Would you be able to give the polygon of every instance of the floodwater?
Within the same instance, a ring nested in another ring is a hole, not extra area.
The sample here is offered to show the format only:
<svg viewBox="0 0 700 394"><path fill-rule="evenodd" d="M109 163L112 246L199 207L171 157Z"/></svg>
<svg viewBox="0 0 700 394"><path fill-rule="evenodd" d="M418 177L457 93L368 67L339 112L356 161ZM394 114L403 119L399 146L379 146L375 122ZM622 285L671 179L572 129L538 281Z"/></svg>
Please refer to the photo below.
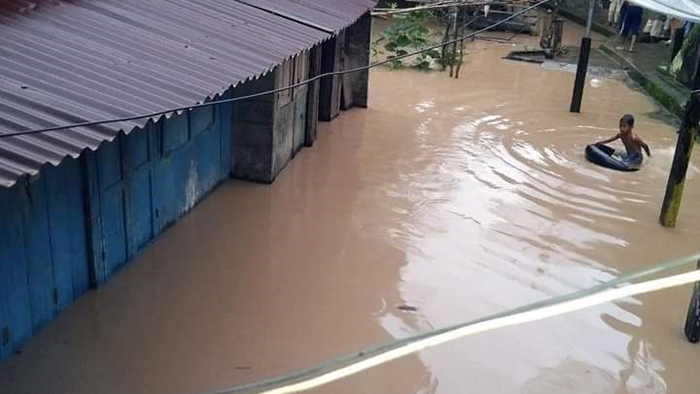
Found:
<svg viewBox="0 0 700 394"><path fill-rule="evenodd" d="M587 287L666 259L683 256L700 249L700 178L697 166L691 168L678 228L665 230L656 223L675 143L674 125L667 123L652 100L615 79L587 86L582 114L568 114L573 73L500 59L514 46L477 42L470 44L459 81L444 74L380 68L371 72L371 109L346 111L333 123L323 125L317 145L301 152L271 187L235 181L223 185L102 289L84 297L26 346L23 353L0 364L0 393L121 394L196 394L270 377L374 344L475 318ZM552 393L636 394L687 393L700 386L700 347L686 343L681 332L691 288L686 286L545 320L469 337L320 388L312 393L480 393L527 394ZM583 158L584 145L615 133L618 118L626 112L637 116L636 130L651 146L653 155L638 174L614 172L591 165Z"/></svg>

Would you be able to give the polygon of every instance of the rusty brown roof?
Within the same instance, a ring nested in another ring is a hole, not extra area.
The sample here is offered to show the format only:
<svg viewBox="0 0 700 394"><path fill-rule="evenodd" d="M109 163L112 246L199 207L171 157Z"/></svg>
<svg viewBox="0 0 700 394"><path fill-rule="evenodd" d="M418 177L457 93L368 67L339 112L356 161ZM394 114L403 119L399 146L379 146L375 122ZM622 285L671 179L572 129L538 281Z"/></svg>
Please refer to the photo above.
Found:
<svg viewBox="0 0 700 394"><path fill-rule="evenodd" d="M328 33L291 19L233 0L0 0L0 134L94 120L117 118L195 104L213 98L238 83L265 74L284 60L330 37ZM45 163L57 164L66 156L78 157L85 149L96 149L102 141L111 140L121 131L128 132L145 124L146 120L0 139L0 186L10 187L24 174L37 174ZM332 4L345 11L323 19L325 25L337 29L349 25L367 10L369 6L353 8L343 0L281 0L305 5L310 12ZM353 4L374 3L368 0L349 0ZM303 16L302 9L295 9L296 15Z"/></svg>

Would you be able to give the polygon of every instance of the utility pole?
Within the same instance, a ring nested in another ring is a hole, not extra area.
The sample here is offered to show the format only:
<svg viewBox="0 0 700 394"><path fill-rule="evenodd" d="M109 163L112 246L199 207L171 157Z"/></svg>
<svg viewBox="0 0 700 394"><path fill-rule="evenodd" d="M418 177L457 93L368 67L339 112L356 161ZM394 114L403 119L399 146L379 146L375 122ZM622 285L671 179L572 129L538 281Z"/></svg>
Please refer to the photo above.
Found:
<svg viewBox="0 0 700 394"><path fill-rule="evenodd" d="M585 86L587 70L588 69L591 45L591 34L594 12L595 4L596 0L590 0L589 4L588 17L586 27L585 34L581 41L580 51L579 56L574 88L570 108L570 112L575 113L580 113L583 91Z"/></svg>
<svg viewBox="0 0 700 394"><path fill-rule="evenodd" d="M696 65L692 91L686 105L684 117L678 134L678 138L675 152L659 219L660 224L665 227L675 227L677 218L679 214L686 175L694 145L700 131L700 59Z"/></svg>
<svg viewBox="0 0 700 394"><path fill-rule="evenodd" d="M692 94L686 105L685 114L678 136L677 144L664 198L661 213L659 219L660 224L665 227L675 227L677 218L679 214L686 175L695 141L698 135L698 124L700 120L700 97L696 94Z"/></svg>

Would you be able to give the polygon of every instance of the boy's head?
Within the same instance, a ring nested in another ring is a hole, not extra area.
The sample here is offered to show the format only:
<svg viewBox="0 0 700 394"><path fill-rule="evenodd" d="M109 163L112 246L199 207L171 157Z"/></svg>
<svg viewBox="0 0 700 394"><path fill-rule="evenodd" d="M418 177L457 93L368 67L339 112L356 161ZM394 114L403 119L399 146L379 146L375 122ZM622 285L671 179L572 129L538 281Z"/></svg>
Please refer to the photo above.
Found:
<svg viewBox="0 0 700 394"><path fill-rule="evenodd" d="M631 132L634 127L634 125L635 121L633 116L629 114L626 114L620 119L619 126L621 132L623 133L627 133Z"/></svg>

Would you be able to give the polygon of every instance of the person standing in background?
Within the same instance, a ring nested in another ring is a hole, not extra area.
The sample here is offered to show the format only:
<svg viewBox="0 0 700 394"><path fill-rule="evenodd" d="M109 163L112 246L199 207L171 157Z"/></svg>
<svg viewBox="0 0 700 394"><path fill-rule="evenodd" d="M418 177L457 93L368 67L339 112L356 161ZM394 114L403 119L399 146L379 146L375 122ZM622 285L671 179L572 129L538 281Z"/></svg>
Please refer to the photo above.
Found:
<svg viewBox="0 0 700 394"><path fill-rule="evenodd" d="M665 26L668 17L662 14L657 14L652 23L650 33L651 42L655 43L660 41L664 38Z"/></svg>
<svg viewBox="0 0 700 394"><path fill-rule="evenodd" d="M622 24L620 32L621 38L620 46L616 49L621 49L625 46L627 37L631 37L631 43L629 48L629 52L633 52L636 41L642 21L644 10L642 7L624 2L621 14L622 20Z"/></svg>
<svg viewBox="0 0 700 394"><path fill-rule="evenodd" d="M668 28L670 37L670 39L667 43L667 44L671 44L676 34L677 29L683 26L684 22L684 21L674 16L669 16L667 19Z"/></svg>
<svg viewBox="0 0 700 394"><path fill-rule="evenodd" d="M647 22L643 30L643 34L639 40L639 41L644 42L656 43L660 41L664 38L664 32L666 20L666 16L662 14L652 13Z"/></svg>

